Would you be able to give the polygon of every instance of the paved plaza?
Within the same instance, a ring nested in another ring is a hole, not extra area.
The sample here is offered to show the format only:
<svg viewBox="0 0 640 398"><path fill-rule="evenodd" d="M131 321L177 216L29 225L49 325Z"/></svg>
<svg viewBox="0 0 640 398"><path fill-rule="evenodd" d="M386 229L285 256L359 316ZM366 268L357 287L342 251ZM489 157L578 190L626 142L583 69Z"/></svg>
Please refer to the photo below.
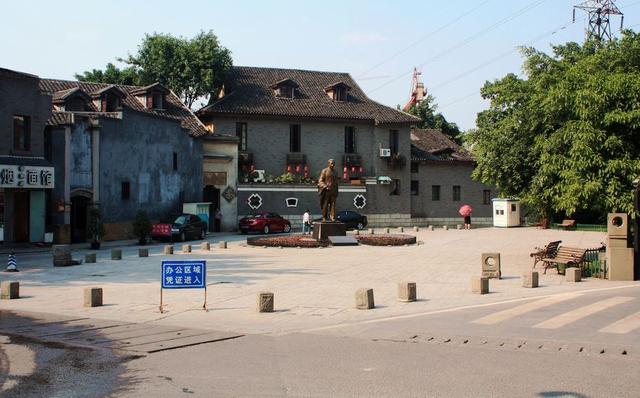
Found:
<svg viewBox="0 0 640 398"><path fill-rule="evenodd" d="M47 254L21 260L21 273L3 273L0 278L20 281L22 299L3 302L3 308L129 322L152 322L167 326L180 326L251 334L330 330L337 327L453 310L479 307L565 293L614 288L634 284L627 282L611 282L589 277L580 283L570 283L551 269L545 276L540 269L540 289L522 288L521 274L531 269L532 261L528 253L552 240L562 240L563 244L587 248L599 247L605 237L604 233L573 231L543 230L531 228L506 229L487 228L468 231L439 229L405 232L416 234L419 244L399 247L375 247L367 246L314 249L250 247L239 237L232 236L227 250L212 244L210 251L201 251L196 241L192 254L181 254L179 243L173 256L162 254L163 245L151 246L149 258L137 258L137 247L125 248L122 262L111 260L109 250L98 252L98 263L54 268ZM165 259L206 259L208 268L207 313L201 308L204 297L202 289L164 291L165 312L161 314L158 308L160 297L160 262ZM480 258L482 252L497 252L501 254L503 280L490 280L491 294L481 296L470 293L470 277L481 273ZM363 287L374 289L376 308L370 311L355 310L355 290ZM96 285L104 289L104 307L83 308L83 288ZM406 303L397 301L397 284L402 281L417 282L418 302ZM276 312L268 314L256 313L256 295L262 291L274 292ZM85 250L74 251L74 258L84 258Z"/></svg>

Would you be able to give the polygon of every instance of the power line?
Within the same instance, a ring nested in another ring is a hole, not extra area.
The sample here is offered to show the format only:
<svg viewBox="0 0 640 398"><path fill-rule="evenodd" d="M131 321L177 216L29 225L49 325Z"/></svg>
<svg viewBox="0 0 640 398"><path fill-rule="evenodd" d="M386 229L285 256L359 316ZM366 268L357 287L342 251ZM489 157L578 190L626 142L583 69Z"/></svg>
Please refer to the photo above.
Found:
<svg viewBox="0 0 640 398"><path fill-rule="evenodd" d="M486 34L494 30L498 27L520 16L547 1L548 0L537 0L530 3L526 6L515 13L508 16L502 19L490 26L463 40L455 45L440 53L434 57L418 66L419 68L423 68L424 66L434 62L445 55L466 45L476 40ZM399 75L368 92L368 94L372 93L404 77L410 73L413 73L413 68L410 72Z"/></svg>
<svg viewBox="0 0 640 398"><path fill-rule="evenodd" d="M438 33L451 26L468 15L471 14L492 0L486 0L463 13L436 29L423 36L409 45L398 51L389 57L371 67L360 74L359 78L374 70L403 53L419 44L428 38Z"/></svg>

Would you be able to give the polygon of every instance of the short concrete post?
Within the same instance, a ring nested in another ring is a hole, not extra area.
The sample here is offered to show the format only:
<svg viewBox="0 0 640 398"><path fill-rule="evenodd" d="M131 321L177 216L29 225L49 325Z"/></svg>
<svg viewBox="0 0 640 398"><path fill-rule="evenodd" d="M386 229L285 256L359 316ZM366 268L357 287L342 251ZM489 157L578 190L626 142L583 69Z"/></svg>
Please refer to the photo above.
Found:
<svg viewBox="0 0 640 398"><path fill-rule="evenodd" d="M404 232L404 228L402 227L398 227L398 232L403 233Z"/></svg>
<svg viewBox="0 0 640 398"><path fill-rule="evenodd" d="M414 230L415 232L419 232L419 227L418 226L414 226Z"/></svg>
<svg viewBox="0 0 640 398"><path fill-rule="evenodd" d="M210 243L208 242L203 242L201 245L201 250L209 251L210 249Z"/></svg>
<svg viewBox="0 0 640 398"><path fill-rule="evenodd" d="M374 294L373 289L367 288L361 288L356 291L356 308L364 310L368 309L372 309L375 307L374 298Z"/></svg>
<svg viewBox="0 0 640 398"><path fill-rule="evenodd" d="M191 253L192 249L191 245L183 245L182 248L182 252L185 253Z"/></svg>
<svg viewBox="0 0 640 398"><path fill-rule="evenodd" d="M461 224L457 224L456 227L457 230L461 230L462 229L462 225Z"/></svg>
<svg viewBox="0 0 640 398"><path fill-rule="evenodd" d="M70 245L52 245L53 266L67 266L72 265L71 249Z"/></svg>
<svg viewBox="0 0 640 398"><path fill-rule="evenodd" d="M477 294L488 294L489 292L489 278L475 276L471 278L472 292L472 293Z"/></svg>
<svg viewBox="0 0 640 398"><path fill-rule="evenodd" d="M443 230L447 231L449 229L448 225L444 225L443 228Z"/></svg>
<svg viewBox="0 0 640 398"><path fill-rule="evenodd" d="M261 313L268 312L274 312L274 294L270 292L260 292L258 295L257 306L258 306L257 310Z"/></svg>
<svg viewBox="0 0 640 398"><path fill-rule="evenodd" d="M149 255L149 249L145 248L139 248L139 257L148 257Z"/></svg>
<svg viewBox="0 0 640 398"><path fill-rule="evenodd" d="M355 229L357 230L355 230L355 235L360 235L360 230Z"/></svg>
<svg viewBox="0 0 640 398"><path fill-rule="evenodd" d="M97 257L96 253L87 253L86 255L85 253L85 258L84 262L87 263L96 263L97 259Z"/></svg>
<svg viewBox="0 0 640 398"><path fill-rule="evenodd" d="M385 234L389 234L390 233L390 229L389 228L385 228Z"/></svg>
<svg viewBox="0 0 640 398"><path fill-rule="evenodd" d="M170 255L174 254L174 247L171 245L167 245L165 246L164 247L164 254Z"/></svg>
<svg viewBox="0 0 640 398"><path fill-rule="evenodd" d="M576 267L570 267L565 270L566 275L566 280L569 282L580 282L581 280L581 269Z"/></svg>
<svg viewBox="0 0 640 398"><path fill-rule="evenodd" d="M223 249L227 249L227 242L225 241L220 241L219 244L219 248Z"/></svg>
<svg viewBox="0 0 640 398"><path fill-rule="evenodd" d="M538 272L534 271L528 271L530 272L526 272L523 276L523 287L530 288L537 288L539 285L539 276Z"/></svg>
<svg viewBox="0 0 640 398"><path fill-rule="evenodd" d="M416 284L415 282L401 282L398 286L398 300L404 302L411 302L416 301L417 297Z"/></svg>
<svg viewBox="0 0 640 398"><path fill-rule="evenodd" d="M428 228L429 231L434 231L434 226L433 225L429 225Z"/></svg>
<svg viewBox="0 0 640 398"><path fill-rule="evenodd" d="M121 260L122 258L122 250L120 249L113 249L111 252L111 259L114 260Z"/></svg>
<svg viewBox="0 0 640 398"><path fill-rule="evenodd" d="M2 281L0 284L0 299L6 300L17 299L19 298L19 282L15 281Z"/></svg>
<svg viewBox="0 0 640 398"><path fill-rule="evenodd" d="M369 235L370 233L371 235L375 234L375 232L373 228L369 229L368 233L369 231Z"/></svg>
<svg viewBox="0 0 640 398"><path fill-rule="evenodd" d="M103 292L102 288L92 287L88 287L84 289L84 307L98 307L103 305Z"/></svg>

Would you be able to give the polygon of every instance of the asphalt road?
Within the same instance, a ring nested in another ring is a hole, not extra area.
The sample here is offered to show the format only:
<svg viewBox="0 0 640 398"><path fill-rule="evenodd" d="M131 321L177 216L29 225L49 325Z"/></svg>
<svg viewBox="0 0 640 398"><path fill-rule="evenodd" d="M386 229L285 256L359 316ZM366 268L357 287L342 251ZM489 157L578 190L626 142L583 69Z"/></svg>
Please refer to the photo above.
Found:
<svg viewBox="0 0 640 398"><path fill-rule="evenodd" d="M34 351L37 365L28 374L17 377L7 375L11 355L7 355L7 344L1 344L3 382L14 380L13 388L4 392L5 396L124 397L239 397L360 397L636 397L640 395L640 321L637 317L640 306L640 287L596 291L580 295L562 295L450 310L427 314L413 314L283 335L251 335L236 339L158 352L134 359L116 352L43 346L32 342L12 342L8 345L25 345Z"/></svg>

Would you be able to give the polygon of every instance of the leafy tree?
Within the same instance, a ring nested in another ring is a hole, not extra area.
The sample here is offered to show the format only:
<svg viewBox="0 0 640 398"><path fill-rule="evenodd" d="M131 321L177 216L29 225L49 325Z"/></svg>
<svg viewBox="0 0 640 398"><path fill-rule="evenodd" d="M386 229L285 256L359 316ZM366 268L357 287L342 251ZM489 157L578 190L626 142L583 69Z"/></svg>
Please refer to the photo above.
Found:
<svg viewBox="0 0 640 398"><path fill-rule="evenodd" d="M612 211L633 212L632 197L632 181L640 175L640 36L627 30L622 38L609 42L568 43L553 48L553 55L548 55L531 48L523 48L525 79L510 74L501 79L486 83L481 90L482 97L491 101L489 109L478 114L477 121L478 129L470 133L469 141L478 164L473 176L484 183L496 185L503 195L519 197L546 217L557 211L571 216L579 211L595 211L601 214Z"/></svg>
<svg viewBox="0 0 640 398"><path fill-rule="evenodd" d="M117 60L126 63L127 67L120 69L109 62L104 71L98 70L86 71L80 74L75 74L77 79L83 81L91 81L116 84L147 85L156 82L160 82L175 92L187 106L191 107L198 98L209 96L216 96L223 84L232 66L231 52L221 45L212 31L200 33L192 39L187 39L166 34L146 35L138 49L138 53Z"/></svg>
<svg viewBox="0 0 640 398"><path fill-rule="evenodd" d="M455 141L461 144L462 136L462 132L456 124L448 121L446 119L441 113L436 113L437 105L435 99L432 95L429 95L420 102L409 109L408 113L409 113L422 119L422 123L417 126L420 128L438 129Z"/></svg>

